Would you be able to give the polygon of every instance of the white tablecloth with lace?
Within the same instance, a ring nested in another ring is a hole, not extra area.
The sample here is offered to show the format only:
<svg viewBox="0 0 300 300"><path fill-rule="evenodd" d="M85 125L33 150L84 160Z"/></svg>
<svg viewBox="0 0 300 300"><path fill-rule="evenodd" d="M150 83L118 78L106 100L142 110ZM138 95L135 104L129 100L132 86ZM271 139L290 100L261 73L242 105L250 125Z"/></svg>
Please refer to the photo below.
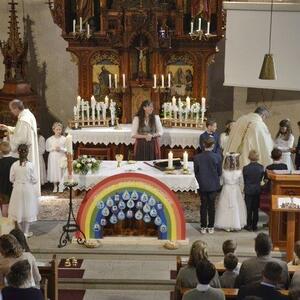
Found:
<svg viewBox="0 0 300 300"><path fill-rule="evenodd" d="M69 130L68 132L72 135L74 143L81 143L85 144L90 143L95 144L106 144L104 145L113 144L123 144L127 145L135 143L131 136L131 124L121 124L120 129L116 129L109 127L84 128L75 130ZM199 138L203 131L196 129L167 128L164 128L164 132L160 142L161 145L173 147L177 146L186 147L191 147L198 148L199 144Z"/></svg>
<svg viewBox="0 0 300 300"><path fill-rule="evenodd" d="M182 174L180 170L176 170L174 174L167 174L153 167L148 165L143 162L137 162L133 164L129 164L125 161L121 163L121 167L117 168L117 161L102 161L99 171L97 173L84 175L78 175L74 174L74 181L78 182L78 185L74 189L84 190L88 190L94 187L98 183L108 177L118 174L130 172L136 172L145 174L153 177L159 180L168 186L172 191L178 192L197 191L198 184L194 176L193 167L193 163L189 161L189 166L190 174L186 175Z"/></svg>

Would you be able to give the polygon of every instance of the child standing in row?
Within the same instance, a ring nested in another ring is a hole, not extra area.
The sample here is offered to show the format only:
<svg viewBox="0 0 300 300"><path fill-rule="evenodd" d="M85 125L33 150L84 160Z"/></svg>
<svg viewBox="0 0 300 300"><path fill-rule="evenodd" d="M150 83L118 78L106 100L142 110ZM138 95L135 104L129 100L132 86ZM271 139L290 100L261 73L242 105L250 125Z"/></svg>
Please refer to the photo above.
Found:
<svg viewBox="0 0 300 300"><path fill-rule="evenodd" d="M12 165L17 159L13 157L10 155L11 149L10 144L5 141L0 143L0 153L2 154L2 158L0 160L0 197L2 213L2 216L7 217L8 215L8 206L12 191L12 184L9 179L10 170Z"/></svg>
<svg viewBox="0 0 300 300"><path fill-rule="evenodd" d="M48 164L47 177L48 181L53 183L54 187L53 191L54 193L58 192L58 186L63 176L63 170L61 167L61 162L65 155L65 144L66 138L62 135L63 127L61 123L57 122L53 124L52 129L54 133L51 137L47 139L46 144L46 149L49 153L48 160ZM63 192L60 189L59 192Z"/></svg>
<svg viewBox="0 0 300 300"><path fill-rule="evenodd" d="M32 232L29 232L30 223L37 220L38 208L38 196L34 187L37 182L36 173L35 175L33 164L29 162L27 158L29 150L27 145L23 144L18 146L19 161L14 162L11 168L10 173L10 180L13 184L13 189L10 200L8 211L8 216L19 224L20 227L23 231L25 236L28 237L32 236Z"/></svg>

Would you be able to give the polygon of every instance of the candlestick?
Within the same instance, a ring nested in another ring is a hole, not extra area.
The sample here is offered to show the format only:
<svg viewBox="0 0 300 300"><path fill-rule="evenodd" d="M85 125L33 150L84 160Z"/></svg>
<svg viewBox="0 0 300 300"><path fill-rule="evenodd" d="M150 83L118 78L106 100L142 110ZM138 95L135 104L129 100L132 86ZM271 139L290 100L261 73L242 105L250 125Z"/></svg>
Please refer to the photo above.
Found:
<svg viewBox="0 0 300 300"><path fill-rule="evenodd" d="M83 122L84 120L84 112L85 106L84 101L82 98L81 107L81 118Z"/></svg>
<svg viewBox="0 0 300 300"><path fill-rule="evenodd" d="M112 86L112 78L110 73L109 75L109 86L110 90Z"/></svg>
<svg viewBox="0 0 300 300"><path fill-rule="evenodd" d="M210 22L207 22L207 34L210 34Z"/></svg>
<svg viewBox="0 0 300 300"><path fill-rule="evenodd" d="M118 78L117 74L114 74L115 86L116 90L118 86Z"/></svg>
<svg viewBox="0 0 300 300"><path fill-rule="evenodd" d="M77 120L77 110L78 112L77 106L74 106L73 110L74 114L74 120Z"/></svg>
<svg viewBox="0 0 300 300"><path fill-rule="evenodd" d="M90 35L90 26L87 22L87 36L89 39Z"/></svg>
<svg viewBox="0 0 300 300"><path fill-rule="evenodd" d="M186 150L183 154L183 169L188 169L188 154Z"/></svg>
<svg viewBox="0 0 300 300"><path fill-rule="evenodd" d="M198 21L198 31L201 31L201 18L199 18Z"/></svg>
<svg viewBox="0 0 300 300"><path fill-rule="evenodd" d="M90 109L89 103L87 103L86 106L87 118L88 124L89 126L90 113L89 109Z"/></svg>
<svg viewBox="0 0 300 300"><path fill-rule="evenodd" d="M153 75L154 79L154 83L153 88L156 88L157 86L157 78L156 74Z"/></svg>
<svg viewBox="0 0 300 300"><path fill-rule="evenodd" d="M82 32L82 18L81 16L79 20L80 22L80 32Z"/></svg>
<svg viewBox="0 0 300 300"><path fill-rule="evenodd" d="M171 150L168 154L168 169L173 169L173 154Z"/></svg>
<svg viewBox="0 0 300 300"><path fill-rule="evenodd" d="M105 104L108 108L109 97L107 96L105 96Z"/></svg>
<svg viewBox="0 0 300 300"><path fill-rule="evenodd" d="M194 23L192 20L191 25L191 32L189 33L193 33L194 29L193 31Z"/></svg>
<svg viewBox="0 0 300 300"><path fill-rule="evenodd" d="M76 32L76 21L77 20L73 19L73 34L77 33Z"/></svg>
<svg viewBox="0 0 300 300"><path fill-rule="evenodd" d="M168 88L171 88L171 75L172 74L168 73Z"/></svg>
<svg viewBox="0 0 300 300"><path fill-rule="evenodd" d="M96 105L97 115L98 123L100 120L100 113L101 107L99 101Z"/></svg>
<svg viewBox="0 0 300 300"><path fill-rule="evenodd" d="M125 81L125 74L122 74L123 88L126 88Z"/></svg>
<svg viewBox="0 0 300 300"><path fill-rule="evenodd" d="M67 153L72 154L73 154L73 148L72 135L68 134L66 137L65 143L66 151Z"/></svg>
<svg viewBox="0 0 300 300"><path fill-rule="evenodd" d="M164 84L164 75L161 75L161 81L162 83L161 87L164 88L165 87Z"/></svg>

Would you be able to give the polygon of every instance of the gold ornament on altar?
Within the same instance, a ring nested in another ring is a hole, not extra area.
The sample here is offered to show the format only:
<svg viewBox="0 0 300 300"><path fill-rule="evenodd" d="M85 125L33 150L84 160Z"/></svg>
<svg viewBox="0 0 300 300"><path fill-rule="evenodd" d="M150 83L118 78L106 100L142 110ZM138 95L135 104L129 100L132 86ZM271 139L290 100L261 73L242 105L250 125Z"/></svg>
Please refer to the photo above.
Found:
<svg viewBox="0 0 300 300"><path fill-rule="evenodd" d="M117 167L120 167L121 165L122 160L123 162L123 154L116 154L115 157L117 161Z"/></svg>

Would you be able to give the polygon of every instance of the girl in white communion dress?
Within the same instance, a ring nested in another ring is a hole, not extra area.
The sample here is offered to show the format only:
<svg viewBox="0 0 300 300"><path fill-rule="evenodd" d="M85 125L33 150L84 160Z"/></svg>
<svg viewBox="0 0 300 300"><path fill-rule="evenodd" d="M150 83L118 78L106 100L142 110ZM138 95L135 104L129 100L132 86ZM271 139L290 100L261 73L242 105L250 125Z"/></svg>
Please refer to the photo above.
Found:
<svg viewBox="0 0 300 300"><path fill-rule="evenodd" d="M246 224L246 207L241 190L241 187L243 180L242 170L239 167L239 153L230 153L226 154L223 171L222 175L223 185L219 200L217 204L216 210L215 227L221 229L228 231L237 230L241 230Z"/></svg>

